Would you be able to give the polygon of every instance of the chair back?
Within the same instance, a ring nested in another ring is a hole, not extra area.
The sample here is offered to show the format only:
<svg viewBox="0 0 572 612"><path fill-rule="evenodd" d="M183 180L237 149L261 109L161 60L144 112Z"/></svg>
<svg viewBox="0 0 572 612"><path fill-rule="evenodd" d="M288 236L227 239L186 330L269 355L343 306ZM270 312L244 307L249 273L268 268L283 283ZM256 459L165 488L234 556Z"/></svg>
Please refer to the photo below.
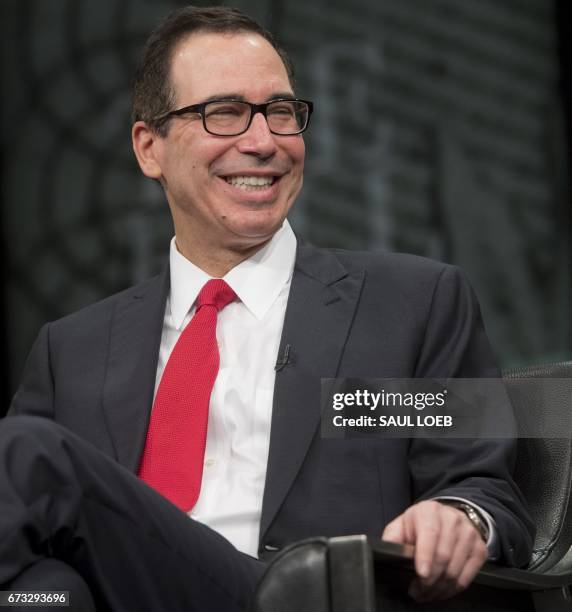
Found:
<svg viewBox="0 0 572 612"><path fill-rule="evenodd" d="M567 427L563 427L562 432L565 437L557 438L519 438L515 478L527 501L537 529L532 558L529 569L544 573L572 571L572 506L571 502L572 474L572 439ZM567 418L572 410L571 382L565 380L572 378L572 361L552 364L517 368L503 371L503 378L516 413L542 422L549 421L554 422L554 414L560 414ZM539 379L552 379L541 384Z"/></svg>

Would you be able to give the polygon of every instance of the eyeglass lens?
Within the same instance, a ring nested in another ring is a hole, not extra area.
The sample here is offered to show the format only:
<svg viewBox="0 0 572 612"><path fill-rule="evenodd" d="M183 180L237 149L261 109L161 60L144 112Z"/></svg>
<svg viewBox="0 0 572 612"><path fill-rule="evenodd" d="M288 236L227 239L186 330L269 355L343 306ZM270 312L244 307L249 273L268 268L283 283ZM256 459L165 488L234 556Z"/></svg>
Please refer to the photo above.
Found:
<svg viewBox="0 0 572 612"><path fill-rule="evenodd" d="M235 135L245 131L250 119L251 108L247 103L232 101L217 101L208 103L205 107L204 116L206 129L214 134L223 135ZM305 102L287 100L271 102L267 106L266 116L269 128L274 134L289 135L301 132L306 127L308 116L308 107Z"/></svg>

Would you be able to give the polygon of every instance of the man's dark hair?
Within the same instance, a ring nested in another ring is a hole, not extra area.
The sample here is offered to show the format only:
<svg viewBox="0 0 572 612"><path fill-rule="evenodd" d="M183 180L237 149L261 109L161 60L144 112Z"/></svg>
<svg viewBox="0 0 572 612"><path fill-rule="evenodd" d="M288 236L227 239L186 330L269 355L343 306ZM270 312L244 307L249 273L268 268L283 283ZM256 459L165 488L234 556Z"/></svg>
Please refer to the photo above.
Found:
<svg viewBox="0 0 572 612"><path fill-rule="evenodd" d="M143 120L161 136L166 136L168 129L168 123L159 122L155 119L174 109L175 94L170 79L170 70L173 53L178 44L193 33L200 32L212 32L229 33L252 32L261 36L270 43L282 59L292 86L293 86L293 66L285 51L278 46L271 33L255 21L237 9L225 7L201 7L187 6L171 12L167 17L149 36L137 65L133 85L132 110L132 122Z"/></svg>

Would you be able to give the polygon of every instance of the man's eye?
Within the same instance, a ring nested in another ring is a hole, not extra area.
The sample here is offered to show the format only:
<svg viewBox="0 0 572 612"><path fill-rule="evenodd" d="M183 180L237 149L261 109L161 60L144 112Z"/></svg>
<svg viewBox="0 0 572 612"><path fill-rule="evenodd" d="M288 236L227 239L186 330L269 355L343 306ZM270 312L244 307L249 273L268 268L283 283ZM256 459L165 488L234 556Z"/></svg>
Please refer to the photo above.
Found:
<svg viewBox="0 0 572 612"><path fill-rule="evenodd" d="M240 116L244 111L236 106L229 105L225 106L208 107L206 110L206 117L215 116L227 116L231 117Z"/></svg>
<svg viewBox="0 0 572 612"><path fill-rule="evenodd" d="M292 116L294 112L292 105L288 104L278 105L274 106L274 105L269 108L269 113L273 115Z"/></svg>

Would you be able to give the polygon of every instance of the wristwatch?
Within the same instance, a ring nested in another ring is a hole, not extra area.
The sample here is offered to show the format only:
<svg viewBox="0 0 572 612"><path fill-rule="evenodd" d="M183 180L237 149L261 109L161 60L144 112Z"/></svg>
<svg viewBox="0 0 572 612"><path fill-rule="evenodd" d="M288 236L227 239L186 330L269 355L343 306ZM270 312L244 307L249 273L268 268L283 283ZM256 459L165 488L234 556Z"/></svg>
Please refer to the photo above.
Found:
<svg viewBox="0 0 572 612"><path fill-rule="evenodd" d="M477 530L485 543L488 541L489 533L489 529L487 524L478 511L472 506L464 502L455 500L437 500L441 502L453 507L463 512L471 522Z"/></svg>

